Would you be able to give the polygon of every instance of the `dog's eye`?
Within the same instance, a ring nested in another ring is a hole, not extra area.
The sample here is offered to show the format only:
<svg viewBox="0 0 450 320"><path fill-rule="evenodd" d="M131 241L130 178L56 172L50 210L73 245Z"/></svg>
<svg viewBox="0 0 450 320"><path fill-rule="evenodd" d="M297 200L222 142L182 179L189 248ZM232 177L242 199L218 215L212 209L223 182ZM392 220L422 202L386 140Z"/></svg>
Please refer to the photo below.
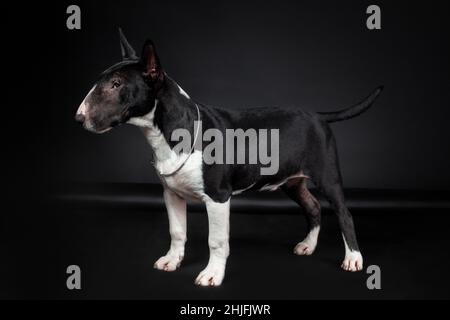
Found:
<svg viewBox="0 0 450 320"><path fill-rule="evenodd" d="M113 89L114 88L118 88L121 84L120 81L116 80L114 80L112 84Z"/></svg>

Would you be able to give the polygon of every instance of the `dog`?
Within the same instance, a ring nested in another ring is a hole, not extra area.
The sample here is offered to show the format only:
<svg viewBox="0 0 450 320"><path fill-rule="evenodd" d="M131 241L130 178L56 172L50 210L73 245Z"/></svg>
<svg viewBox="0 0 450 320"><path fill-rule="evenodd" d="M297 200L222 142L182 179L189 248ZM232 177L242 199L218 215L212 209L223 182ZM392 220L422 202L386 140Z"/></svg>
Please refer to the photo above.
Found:
<svg viewBox="0 0 450 320"><path fill-rule="evenodd" d="M363 259L358 246L353 219L345 204L341 173L339 167L336 143L329 124L358 116L369 108L379 95L383 88L379 87L361 102L346 109L332 112L309 112L298 109L264 108L253 108L241 110L232 110L196 103L163 69L154 44L151 40L145 41L140 58L119 29L122 60L102 73L99 79L78 108L75 118L85 129L97 133L104 133L121 124L133 124L141 129L153 151L154 165L164 188L163 195L169 219L171 241L168 253L157 260L154 268L165 271L175 271L183 261L186 238L186 200L201 200L206 206L209 224L209 235L208 240L210 255L208 264L195 280L196 284L202 286L220 286L223 282L229 250L229 232L230 198L235 194L249 190L282 190L300 206L306 217L309 232L306 237L294 247L296 255L311 255L316 248L321 222L321 210L319 202L309 191L307 182L311 181L330 203L338 218L345 247L345 256L341 266L346 271L358 271L363 269ZM179 152L175 152L176 141L172 141L171 135L177 128L183 128L195 137L199 129L193 124L200 119L204 130L211 128L224 132L230 128L279 129L279 169L274 175L261 175L261 164L230 164L226 163L206 164L203 160L203 148L193 148Z"/></svg>

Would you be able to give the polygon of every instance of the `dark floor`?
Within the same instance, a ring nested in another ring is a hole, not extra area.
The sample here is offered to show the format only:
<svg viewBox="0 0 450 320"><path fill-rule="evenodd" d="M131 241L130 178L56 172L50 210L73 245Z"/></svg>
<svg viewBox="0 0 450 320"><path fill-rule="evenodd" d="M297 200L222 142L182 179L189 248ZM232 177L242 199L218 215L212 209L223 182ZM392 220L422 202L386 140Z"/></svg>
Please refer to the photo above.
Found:
<svg viewBox="0 0 450 320"><path fill-rule="evenodd" d="M11 214L2 217L4 221L1 234L0 298L119 299L383 299L450 298L448 273L450 269L449 246L450 209L353 209L355 221L366 268L373 263L381 267L381 290L368 290L365 283L368 276L365 272L347 273L339 268L344 251L336 217L325 209L318 248L312 257L299 257L292 253L293 247L305 234L305 225L302 215L278 209L260 214L257 208L231 213L231 254L224 283L221 288L199 288L194 285L194 279L208 261L207 232L207 218L205 212L191 211L188 217L188 240L185 260L180 270L173 273L165 273L152 268L154 261L167 251L169 243L168 222L164 211L148 204L134 205L102 202L59 199L44 207L25 202L13 205ZM80 265L82 272L82 291L70 291L66 289L66 267L73 264Z"/></svg>

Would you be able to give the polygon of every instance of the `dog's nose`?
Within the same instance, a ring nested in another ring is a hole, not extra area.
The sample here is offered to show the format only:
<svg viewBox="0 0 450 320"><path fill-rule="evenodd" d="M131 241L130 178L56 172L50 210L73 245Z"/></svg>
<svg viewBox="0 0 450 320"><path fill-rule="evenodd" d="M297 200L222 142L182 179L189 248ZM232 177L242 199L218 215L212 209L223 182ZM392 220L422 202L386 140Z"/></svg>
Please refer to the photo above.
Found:
<svg viewBox="0 0 450 320"><path fill-rule="evenodd" d="M83 124L85 120L85 116L82 114L78 113L77 115L76 113L75 119L78 123Z"/></svg>

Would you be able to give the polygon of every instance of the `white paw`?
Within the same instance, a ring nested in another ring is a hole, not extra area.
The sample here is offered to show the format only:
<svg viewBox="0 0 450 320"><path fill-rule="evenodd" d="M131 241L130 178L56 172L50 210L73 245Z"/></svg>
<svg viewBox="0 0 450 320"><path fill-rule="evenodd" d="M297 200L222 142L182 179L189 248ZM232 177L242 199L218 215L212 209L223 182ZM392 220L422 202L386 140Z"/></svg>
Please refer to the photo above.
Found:
<svg viewBox="0 0 450 320"><path fill-rule="evenodd" d="M156 269L165 271L169 272L174 271L179 267L183 258L183 256L171 255L168 255L161 257L155 262L154 267Z"/></svg>
<svg viewBox="0 0 450 320"><path fill-rule="evenodd" d="M209 265L202 271L201 271L195 281L195 284L201 286L220 286L222 283L224 277L225 271L225 267L220 265Z"/></svg>
<svg viewBox="0 0 450 320"><path fill-rule="evenodd" d="M347 253L343 262L341 266L344 270L354 272L362 270L363 266L363 259L361 253L358 251L352 251Z"/></svg>
<svg viewBox="0 0 450 320"><path fill-rule="evenodd" d="M307 242L303 241L299 243L298 243L294 249L294 253L298 255L310 255L314 252L315 248L315 245L313 245Z"/></svg>
<svg viewBox="0 0 450 320"><path fill-rule="evenodd" d="M297 244L295 248L294 249L294 253L298 255L311 255L314 251L317 245L318 236L319 234L320 228L321 227L317 226L310 230L310 231L304 240Z"/></svg>

